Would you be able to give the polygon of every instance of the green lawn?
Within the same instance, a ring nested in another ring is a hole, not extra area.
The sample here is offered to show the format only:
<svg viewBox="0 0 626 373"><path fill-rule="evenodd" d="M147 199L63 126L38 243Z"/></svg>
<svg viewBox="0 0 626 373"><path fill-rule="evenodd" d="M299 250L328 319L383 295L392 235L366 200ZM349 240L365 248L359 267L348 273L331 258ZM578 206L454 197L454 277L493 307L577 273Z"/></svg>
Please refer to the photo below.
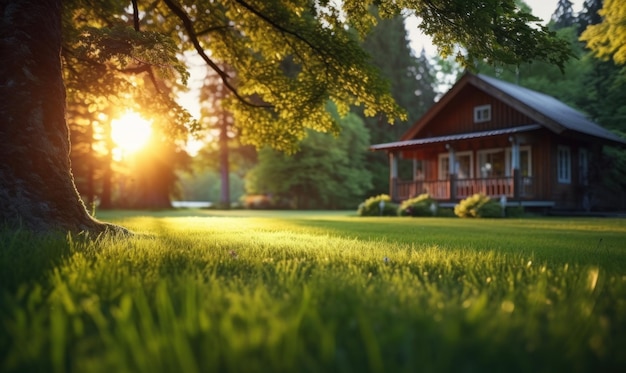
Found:
<svg viewBox="0 0 626 373"><path fill-rule="evenodd" d="M0 371L85 372L478 372L553 372L626 371L626 219L540 218L496 220L476 220L449 218L360 218L349 212L285 212L181 210L169 212L111 212L98 217L127 226L137 234L131 238L32 237L20 232L0 232Z"/></svg>

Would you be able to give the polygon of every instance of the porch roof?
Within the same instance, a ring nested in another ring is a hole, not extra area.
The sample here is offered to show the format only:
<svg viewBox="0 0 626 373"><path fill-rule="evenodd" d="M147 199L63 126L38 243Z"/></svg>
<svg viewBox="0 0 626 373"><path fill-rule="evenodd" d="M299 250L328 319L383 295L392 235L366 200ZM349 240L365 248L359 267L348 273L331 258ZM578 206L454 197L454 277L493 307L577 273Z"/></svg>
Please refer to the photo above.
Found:
<svg viewBox="0 0 626 373"><path fill-rule="evenodd" d="M439 143L446 142L479 138L517 133L535 130L542 128L542 126L538 124L529 124L531 125L526 125L502 129L467 133L442 136L425 138L414 139L388 143L378 144L370 146L370 150L376 151L381 150L391 150L407 148L420 145Z"/></svg>

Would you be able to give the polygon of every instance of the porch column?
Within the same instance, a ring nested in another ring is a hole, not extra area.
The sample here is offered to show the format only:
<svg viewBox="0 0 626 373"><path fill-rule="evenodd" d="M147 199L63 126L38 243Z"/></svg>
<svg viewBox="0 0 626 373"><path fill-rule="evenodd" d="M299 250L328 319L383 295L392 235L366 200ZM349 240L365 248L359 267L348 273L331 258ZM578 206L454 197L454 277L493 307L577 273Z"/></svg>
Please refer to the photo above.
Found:
<svg viewBox="0 0 626 373"><path fill-rule="evenodd" d="M451 200L457 200L457 187L456 189L457 181L457 176L456 172L457 172L455 151L451 144L446 144L446 148L449 152L449 189L450 187L449 194Z"/></svg>
<svg viewBox="0 0 626 373"><path fill-rule="evenodd" d="M390 188L389 193L392 201L397 201L397 191L398 169L398 154L394 152L389 152L389 167L390 165L389 184Z"/></svg>
<svg viewBox="0 0 626 373"><path fill-rule="evenodd" d="M514 199L519 200L521 196L521 183L520 160L520 148L518 140L515 136L511 136L509 139L512 145L511 158L511 164L513 180L513 195Z"/></svg>

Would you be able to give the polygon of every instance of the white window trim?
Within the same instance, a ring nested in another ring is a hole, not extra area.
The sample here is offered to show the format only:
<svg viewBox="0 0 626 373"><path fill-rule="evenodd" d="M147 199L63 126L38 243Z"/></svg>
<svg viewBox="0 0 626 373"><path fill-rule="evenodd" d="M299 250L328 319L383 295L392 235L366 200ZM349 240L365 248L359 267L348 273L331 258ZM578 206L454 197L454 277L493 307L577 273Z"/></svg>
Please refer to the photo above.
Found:
<svg viewBox="0 0 626 373"><path fill-rule="evenodd" d="M438 180L445 180L449 179L449 167L447 164L444 168L444 159L448 159L449 162L449 153L440 153L438 157L438 162L437 166L438 168Z"/></svg>
<svg viewBox="0 0 626 373"><path fill-rule="evenodd" d="M488 154L502 152L505 150L502 148L491 148L489 149L485 149L477 151L476 172L477 175L480 175L480 178L483 178L480 162L481 158L481 156ZM505 160L505 168L508 167Z"/></svg>
<svg viewBox="0 0 626 373"><path fill-rule="evenodd" d="M571 184L571 151L569 146L565 146L559 145L557 148L557 178L559 183L567 184Z"/></svg>
<svg viewBox="0 0 626 373"><path fill-rule="evenodd" d="M532 177L532 156L531 145L519 146L520 156L523 151L528 151L528 177ZM512 173L512 149L507 147L506 152L506 176L509 177L513 176ZM520 158L520 168L521 166L521 156Z"/></svg>
<svg viewBox="0 0 626 373"><path fill-rule="evenodd" d="M482 105L474 107L474 123L482 123L486 122L491 121L492 115L492 109L490 104L486 104L488 105Z"/></svg>
<svg viewBox="0 0 626 373"><path fill-rule="evenodd" d="M438 176L439 180L447 180L449 179L448 175L449 167L443 167L443 159L449 159L449 153L440 153L438 157ZM474 159L472 151L464 151L460 152L455 152L455 158L458 160L459 157L465 156L469 156L470 167L469 170L470 173L469 178L474 178ZM458 176L458 164L455 164L455 172Z"/></svg>

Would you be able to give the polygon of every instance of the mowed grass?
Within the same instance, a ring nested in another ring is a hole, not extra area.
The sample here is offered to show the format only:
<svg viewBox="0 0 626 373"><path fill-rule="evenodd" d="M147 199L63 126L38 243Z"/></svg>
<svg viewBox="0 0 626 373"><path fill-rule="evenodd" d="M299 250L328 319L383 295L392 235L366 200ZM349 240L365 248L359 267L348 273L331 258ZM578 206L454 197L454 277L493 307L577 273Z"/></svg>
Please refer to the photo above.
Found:
<svg viewBox="0 0 626 373"><path fill-rule="evenodd" d="M484 220L400 218L359 218L344 212L229 212L183 211L152 213L123 212L102 214L100 218L122 224L137 233L133 238L102 237L96 240L61 237L36 238L17 231L0 234L0 317L0 370L62 372L409 372L553 372L624 371L626 367L626 221L622 219L542 218L515 220Z"/></svg>

